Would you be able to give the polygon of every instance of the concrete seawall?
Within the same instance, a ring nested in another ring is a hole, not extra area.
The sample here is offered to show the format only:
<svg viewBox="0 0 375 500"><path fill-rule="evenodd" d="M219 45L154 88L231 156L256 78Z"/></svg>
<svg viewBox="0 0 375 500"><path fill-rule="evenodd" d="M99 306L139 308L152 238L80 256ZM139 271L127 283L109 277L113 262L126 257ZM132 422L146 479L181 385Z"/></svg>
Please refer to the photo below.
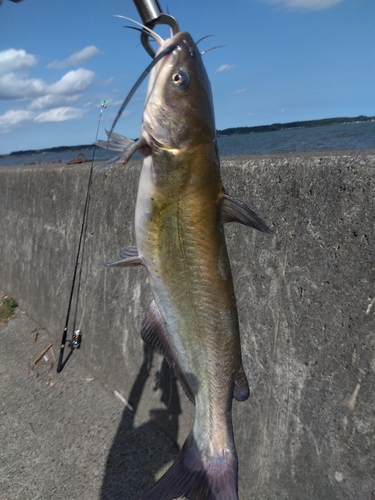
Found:
<svg viewBox="0 0 375 500"><path fill-rule="evenodd" d="M242 403L234 402L234 426L240 466L240 499L346 499L375 500L375 494L375 195L375 150L357 150L283 155L255 155L228 157L222 159L222 178L227 192L251 204L275 231L272 235L265 235L237 224L226 225L226 233L238 304L244 364L251 388L251 399ZM132 161L126 168L118 165L94 177L85 245L77 323L84 333L82 348L74 353L112 389L121 393L136 409L135 426L150 420L181 445L189 431L193 415L193 409L160 356L142 344L139 334L141 321L151 298L144 269L107 269L99 265L101 261L116 259L120 248L134 243L134 211L140 164ZM2 226L0 242L0 289L17 299L19 303L55 336L57 352L65 322L85 199L89 168L87 164L0 168L0 214Z"/></svg>

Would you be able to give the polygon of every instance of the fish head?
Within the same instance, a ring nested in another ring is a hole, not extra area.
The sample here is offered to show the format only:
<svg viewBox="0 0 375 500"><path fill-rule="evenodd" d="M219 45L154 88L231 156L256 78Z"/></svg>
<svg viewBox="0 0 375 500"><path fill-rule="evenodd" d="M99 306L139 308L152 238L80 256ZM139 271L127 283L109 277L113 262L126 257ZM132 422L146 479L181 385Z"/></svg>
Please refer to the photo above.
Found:
<svg viewBox="0 0 375 500"><path fill-rule="evenodd" d="M142 122L142 133L149 145L163 148L184 150L199 142L214 142L216 133L211 88L209 80L199 51L190 34L186 32L179 32L173 37L163 41L158 50L155 57L168 47L172 49L170 53L166 54L153 68L150 75Z"/></svg>

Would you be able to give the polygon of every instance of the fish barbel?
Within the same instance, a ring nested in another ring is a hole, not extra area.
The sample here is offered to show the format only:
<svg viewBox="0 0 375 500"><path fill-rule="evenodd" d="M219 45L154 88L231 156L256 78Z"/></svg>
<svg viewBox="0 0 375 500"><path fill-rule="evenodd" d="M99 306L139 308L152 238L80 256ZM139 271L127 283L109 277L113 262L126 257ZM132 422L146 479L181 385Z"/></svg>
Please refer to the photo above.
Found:
<svg viewBox="0 0 375 500"><path fill-rule="evenodd" d="M135 144L117 134L111 134L109 143L115 149L123 149L126 160L138 148L144 156L139 185L135 213L136 247L128 247L120 251L120 259L106 265L130 266L143 265L146 269L154 298L142 324L141 335L144 340L159 348L175 372L189 398L195 405L195 416L192 429L179 455L172 466L144 496L142 500L169 500L184 496L200 500L238 500L237 457L233 435L231 410L233 397L241 401L249 397L249 388L242 364L236 301L223 227L226 222L237 221L268 233L268 227L247 205L225 193L221 182L219 158L216 143L216 133L210 83L199 51L191 36L185 32L180 32L161 43L156 56L168 47L172 48L151 70L139 141Z"/></svg>

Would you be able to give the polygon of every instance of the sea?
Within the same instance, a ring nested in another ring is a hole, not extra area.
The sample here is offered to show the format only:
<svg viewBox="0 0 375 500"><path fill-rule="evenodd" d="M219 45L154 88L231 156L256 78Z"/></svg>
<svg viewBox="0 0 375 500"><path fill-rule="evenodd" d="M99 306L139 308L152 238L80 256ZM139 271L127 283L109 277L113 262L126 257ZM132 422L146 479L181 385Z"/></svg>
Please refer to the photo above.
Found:
<svg viewBox="0 0 375 500"><path fill-rule="evenodd" d="M298 152L307 151L352 149L375 148L375 122L360 122L356 123L339 124L305 128L282 129L278 131L243 134L238 134L227 136L218 136L218 142L219 152L221 156L241 154ZM95 152L95 161L106 161L119 153L96 148L92 147L79 151L75 150L60 152L45 152L36 154L14 155L6 155L0 156L0 166L15 166L48 163L65 163L75 159L77 153L82 152L88 161L92 161Z"/></svg>

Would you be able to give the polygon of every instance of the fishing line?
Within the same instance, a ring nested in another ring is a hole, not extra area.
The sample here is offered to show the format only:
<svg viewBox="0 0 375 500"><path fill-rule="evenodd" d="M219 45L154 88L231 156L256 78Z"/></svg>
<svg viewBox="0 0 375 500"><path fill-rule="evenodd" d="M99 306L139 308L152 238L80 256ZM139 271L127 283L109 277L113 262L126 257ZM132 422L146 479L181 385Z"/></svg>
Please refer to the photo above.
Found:
<svg viewBox="0 0 375 500"><path fill-rule="evenodd" d="M91 163L86 193L86 197L77 252L74 271L67 312L65 325L62 338L57 369L58 374L62 371L73 352L73 350L80 347L82 339L82 332L76 329L77 314L83 265L84 246L86 235L90 198L90 193L92 182L94 161L97 147L94 143L94 148ZM70 316L74 293L78 267L79 267L78 282L76 296L75 311L73 323L73 332L71 340L67 340L68 329ZM102 100L95 141L97 141L102 115L103 111L107 106L107 100ZM65 346L68 341L71 350L65 359L63 359L64 355Z"/></svg>
<svg viewBox="0 0 375 500"><path fill-rule="evenodd" d="M94 147L89 176L82 222L74 271L67 313L66 320L61 343L57 370L58 374L62 371L72 354L74 349L80 348L82 337L82 332L76 329L76 324L82 273L83 263L84 245L86 233L90 196L90 190L92 182L94 161L97 146L94 143ZM125 108L140 85L152 69L164 56L169 54L177 48L177 44L171 44L157 56L153 60L142 73L128 94L118 112L108 135L108 142L115 127ZM67 339L69 322L75 287L78 267L80 267L76 297L75 310L73 324L73 332L71 341ZM106 107L107 101L102 102L96 135L95 142L97 141L103 109ZM64 360L64 354L65 346L68 341L71 350Z"/></svg>

